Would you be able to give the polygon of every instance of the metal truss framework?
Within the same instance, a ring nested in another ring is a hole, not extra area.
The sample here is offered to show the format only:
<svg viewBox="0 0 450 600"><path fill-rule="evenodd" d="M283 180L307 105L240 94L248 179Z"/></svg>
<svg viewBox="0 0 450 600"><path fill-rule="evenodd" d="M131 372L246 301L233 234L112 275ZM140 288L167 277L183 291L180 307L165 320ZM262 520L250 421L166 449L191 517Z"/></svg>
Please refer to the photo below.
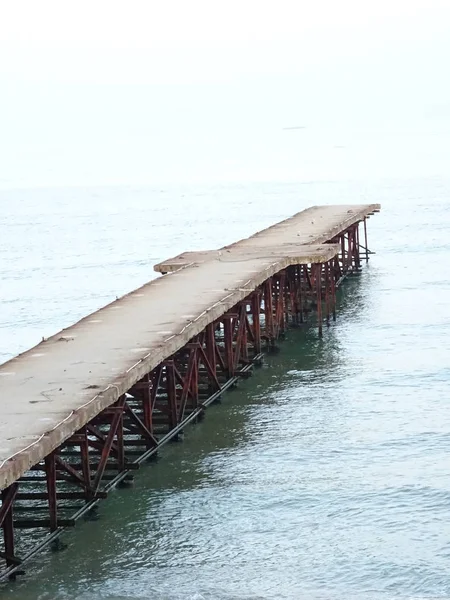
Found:
<svg viewBox="0 0 450 600"><path fill-rule="evenodd" d="M322 264L291 266L268 279L245 299L209 326L176 354L167 359L135 385L113 405L107 408L17 481L1 492L0 522L3 532L3 547L0 552L5 567L0 576L0 580L12 579L22 572L22 565L45 546L55 542L64 528L74 526L78 519L94 510L99 501L115 486L129 482L140 465L155 456L162 446L179 435L188 423L202 419L206 407L217 399L241 377L249 375L254 364L261 360L264 351L270 351L290 325L305 323L315 314L320 337L324 326L336 319L336 290L346 276L361 269L361 249L365 260L369 259L366 224L364 219L364 246L359 241L359 224L353 225L330 242L340 244L341 253L330 261ZM33 530L33 541L37 530L43 532L39 542L27 543L23 530Z"/></svg>

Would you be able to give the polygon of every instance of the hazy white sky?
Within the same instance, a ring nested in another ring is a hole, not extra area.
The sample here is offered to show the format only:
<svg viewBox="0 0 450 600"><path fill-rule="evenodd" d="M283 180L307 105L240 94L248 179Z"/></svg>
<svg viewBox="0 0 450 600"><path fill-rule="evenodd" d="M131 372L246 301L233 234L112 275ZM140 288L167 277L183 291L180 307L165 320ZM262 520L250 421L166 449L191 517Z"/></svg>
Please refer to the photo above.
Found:
<svg viewBox="0 0 450 600"><path fill-rule="evenodd" d="M305 68L353 54L370 55L386 48L396 51L403 45L430 43L448 30L450 22L450 0L379 0L375 3L356 0L291 0L229 0L225 2L210 0L148 0L138 1L84 0L72 3L56 0L22 1L1 0L0 38L1 48L0 76L18 80L76 82L190 83L194 81L223 81L241 75L301 72Z"/></svg>
<svg viewBox="0 0 450 600"><path fill-rule="evenodd" d="M450 0L306 1L203 0L183 1L46 1L0 0L0 187L97 183L141 183L157 179L170 180L294 178L360 174L362 153L367 153L367 164L381 162L389 168L399 149L388 159L379 135L424 136L439 136L440 151L424 156L424 137L412 155L411 138L405 145L405 152L427 172L440 171L446 159L442 137L450 132L450 97L447 62L450 51ZM283 131L283 127L305 125L304 134Z"/></svg>

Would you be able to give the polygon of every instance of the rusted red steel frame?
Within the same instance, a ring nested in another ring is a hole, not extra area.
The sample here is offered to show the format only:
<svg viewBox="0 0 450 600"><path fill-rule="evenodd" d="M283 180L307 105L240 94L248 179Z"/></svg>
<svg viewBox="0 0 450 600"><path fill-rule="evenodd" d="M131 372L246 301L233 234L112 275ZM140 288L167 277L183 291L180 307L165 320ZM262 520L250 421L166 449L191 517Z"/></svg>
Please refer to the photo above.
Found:
<svg viewBox="0 0 450 600"><path fill-rule="evenodd" d="M161 440L179 429L192 413L199 414L207 400L220 392L236 377L247 372L255 358L259 357L264 345L270 349L291 323L303 323L314 310L317 316L319 335L323 334L323 323L336 318L336 289L345 274L358 269L360 265L358 228L353 226L333 241L341 244L341 255L323 264L292 266L268 279L245 299L194 338L177 354L165 360L117 401L67 440L27 474L2 492L2 504L0 510L0 524L3 530L4 551L0 553L6 564L6 573L13 572L21 560L16 556L14 529L19 528L40 528L57 533L61 527L73 525L76 520L67 514L65 502L78 501L89 504L107 496L105 489L121 472L132 478L131 472L139 466L135 457L157 450ZM14 506L21 514L47 512L48 518L13 518Z"/></svg>
<svg viewBox="0 0 450 600"><path fill-rule="evenodd" d="M354 224L329 241L339 245L341 249L339 256L335 260L339 262L340 273L335 282L340 282L344 277L350 273L357 272L361 269L361 249L364 253L366 262L368 263L370 251L368 247L367 228L367 218L363 220L364 238L364 245L361 243L359 223Z"/></svg>
<svg viewBox="0 0 450 600"><path fill-rule="evenodd" d="M0 555L6 562L6 568L17 565L17 559L15 555L13 514L14 502L18 492L18 483L16 482L6 489L2 490L1 495L2 504L0 510L0 525L3 529L4 541L4 551Z"/></svg>

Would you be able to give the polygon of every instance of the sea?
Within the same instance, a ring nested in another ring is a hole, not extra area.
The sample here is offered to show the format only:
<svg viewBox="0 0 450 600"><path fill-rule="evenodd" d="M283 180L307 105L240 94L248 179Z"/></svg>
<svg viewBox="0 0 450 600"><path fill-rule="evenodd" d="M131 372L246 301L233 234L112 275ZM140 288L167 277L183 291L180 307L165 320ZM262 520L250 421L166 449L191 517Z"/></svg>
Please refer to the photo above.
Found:
<svg viewBox="0 0 450 600"><path fill-rule="evenodd" d="M296 181L222 182L157 185L43 186L0 190L0 363L5 361L94 310L155 277L152 265L185 250L211 249L225 245L315 204L380 203L383 210L368 221L369 246L374 253L360 276L347 280L338 296L338 318L319 339L314 325L290 331L278 354L267 356L262 367L208 410L204 422L187 428L182 442L164 447L158 461L138 471L133 487L113 491L100 507L97 521L83 522L63 536L59 551L45 550L26 567L26 574L0 588L1 599L40 600L408 600L450 598L450 178L443 174L420 176L412 172L406 177L317 178Z"/></svg>

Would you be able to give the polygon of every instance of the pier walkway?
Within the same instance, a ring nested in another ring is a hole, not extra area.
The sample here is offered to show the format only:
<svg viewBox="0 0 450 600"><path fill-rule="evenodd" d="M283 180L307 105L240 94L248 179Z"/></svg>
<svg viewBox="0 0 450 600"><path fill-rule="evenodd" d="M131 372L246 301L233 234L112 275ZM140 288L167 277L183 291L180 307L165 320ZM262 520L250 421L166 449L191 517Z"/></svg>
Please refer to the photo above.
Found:
<svg viewBox="0 0 450 600"><path fill-rule="evenodd" d="M64 526L69 526L120 480L131 479L130 473L189 421L201 416L206 406L248 370L292 322L300 323L317 314L320 335L323 322L335 317L335 290L345 276L360 269L362 258L368 259L366 219L381 207L374 205L314 206L249 238L215 251L187 252L155 266L155 270L169 274L156 279L90 315L0 366L0 487L2 494L0 521L4 535L4 548L0 553L6 563L2 577L14 577L23 561L34 555L34 551L18 557L15 528L47 531L47 536L39 547L55 538ZM73 513L74 500L80 501L80 508Z"/></svg>

